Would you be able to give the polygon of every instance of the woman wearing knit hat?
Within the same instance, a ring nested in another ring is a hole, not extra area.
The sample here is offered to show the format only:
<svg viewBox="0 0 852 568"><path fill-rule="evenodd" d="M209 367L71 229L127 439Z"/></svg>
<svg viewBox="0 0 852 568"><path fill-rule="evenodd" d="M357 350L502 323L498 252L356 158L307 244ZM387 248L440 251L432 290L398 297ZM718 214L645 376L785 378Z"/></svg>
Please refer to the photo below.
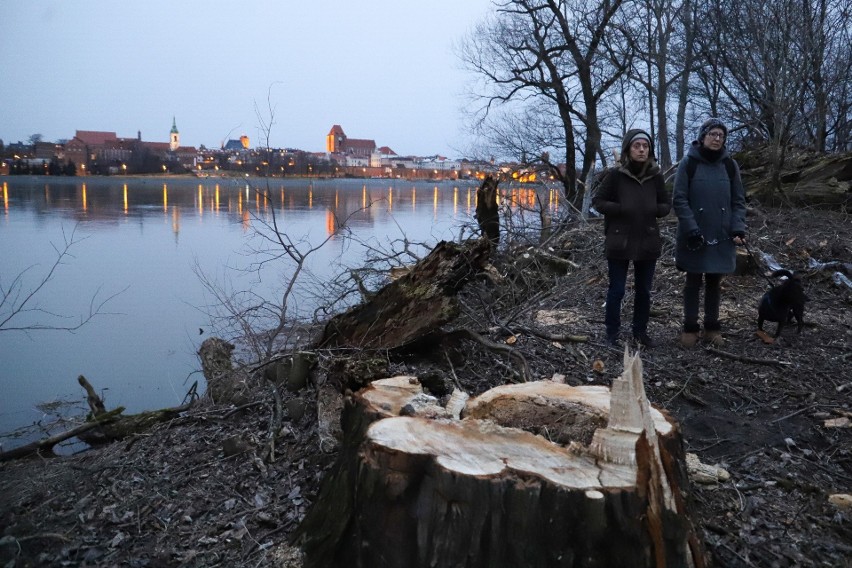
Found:
<svg viewBox="0 0 852 568"><path fill-rule="evenodd" d="M604 178L593 199L593 206L605 217L605 253L608 263L609 285L606 302L605 321L608 345L615 346L619 341L621 306L625 291L629 263L633 261L635 288L634 310L632 324L633 338L644 347L653 347L653 341L647 333L651 302L651 291L656 262L661 254L662 241L657 220L670 212L671 206L660 169L655 160L652 141L648 133L635 128L627 132L623 138L621 159L618 167Z"/></svg>
<svg viewBox="0 0 852 568"><path fill-rule="evenodd" d="M704 289L704 341L716 346L724 345L719 318L721 294L721 282L723 275L733 273L736 265L736 246L745 244L745 195L737 164L729 155L725 146L727 128L721 120L712 118L704 122L686 157L680 162L676 175L673 196L673 206L678 219L678 229L675 255L676 267L687 274L684 292L684 321L680 342L686 347L693 347L699 341L699 299L702 285Z"/></svg>

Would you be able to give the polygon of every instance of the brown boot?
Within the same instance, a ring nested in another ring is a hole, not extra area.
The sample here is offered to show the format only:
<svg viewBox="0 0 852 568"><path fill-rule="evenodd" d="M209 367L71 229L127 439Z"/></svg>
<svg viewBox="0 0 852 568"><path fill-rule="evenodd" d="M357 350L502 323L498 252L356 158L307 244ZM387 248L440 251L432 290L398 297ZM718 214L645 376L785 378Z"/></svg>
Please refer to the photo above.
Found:
<svg viewBox="0 0 852 568"><path fill-rule="evenodd" d="M699 338L699 332L682 332L680 337L680 341L681 345L687 348L691 348L695 346L698 342Z"/></svg>
<svg viewBox="0 0 852 568"><path fill-rule="evenodd" d="M705 330L703 341L715 347L720 347L724 346L725 342L724 338L719 330L715 330L711 331Z"/></svg>

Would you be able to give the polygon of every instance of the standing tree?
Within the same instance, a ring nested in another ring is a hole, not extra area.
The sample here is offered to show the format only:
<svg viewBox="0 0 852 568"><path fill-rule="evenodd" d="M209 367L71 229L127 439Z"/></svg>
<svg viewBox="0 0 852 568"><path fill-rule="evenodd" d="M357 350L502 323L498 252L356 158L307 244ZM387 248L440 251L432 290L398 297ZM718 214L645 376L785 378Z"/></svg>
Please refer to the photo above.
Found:
<svg viewBox="0 0 852 568"><path fill-rule="evenodd" d="M650 130L657 138L656 153L661 166L666 170L672 163L672 154L670 146L670 130L668 117L670 109L669 96L675 86L679 86L679 94L676 99L677 106L676 137L676 156L679 161L683 153L683 120L687 103L686 88L692 61L692 48L690 36L690 18L691 2L687 0L642 0L635 4L636 10L625 22L625 27L631 30L630 39L636 55L636 60L630 71L630 78L643 87L646 93Z"/></svg>
<svg viewBox="0 0 852 568"><path fill-rule="evenodd" d="M592 3L581 0L508 0L498 4L497 12L474 30L461 46L461 55L464 65L479 77L481 90L476 96L480 105L475 114L481 127L497 107L516 105L543 105L550 108L560 132L560 143L536 149L528 155L539 156L550 150L561 151L564 157L564 172L554 163L548 163L553 176L561 181L567 199L577 208L582 205L585 180L600 153L601 133L598 115L599 104L609 89L627 69L631 55L615 40L624 38L621 30L611 25L623 2L615 0ZM579 177L575 166L581 162Z"/></svg>
<svg viewBox="0 0 852 568"><path fill-rule="evenodd" d="M805 42L800 20L802 2L794 0L750 0L746 2L731 0L718 0L709 8L701 31L705 45L712 46L708 60L714 78L728 79L718 81L718 87L723 96L721 101L728 115L745 128L749 138L768 144L770 161L769 167L770 187L780 191L780 173L784 163L787 149L793 136L793 129L807 84Z"/></svg>
<svg viewBox="0 0 852 568"><path fill-rule="evenodd" d="M808 75L804 96L801 101L801 121L797 130L797 141L821 153L829 149L836 151L846 150L850 141L849 119L852 112L852 92L848 70L852 64L852 51L848 48L852 40L852 12L846 0L812 0L801 3L802 46L804 51L805 70Z"/></svg>

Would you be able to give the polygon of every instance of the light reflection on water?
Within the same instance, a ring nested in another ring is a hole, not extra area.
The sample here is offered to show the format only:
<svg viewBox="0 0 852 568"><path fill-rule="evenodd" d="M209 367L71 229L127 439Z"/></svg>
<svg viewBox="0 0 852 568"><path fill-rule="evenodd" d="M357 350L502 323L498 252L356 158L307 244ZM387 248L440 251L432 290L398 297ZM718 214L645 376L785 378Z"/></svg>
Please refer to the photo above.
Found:
<svg viewBox="0 0 852 568"><path fill-rule="evenodd" d="M357 267L364 254L355 242L385 243L406 236L410 241L434 244L443 239L457 239L462 225L470 225L476 202L474 182L421 182L382 180L260 180L146 178L1 177L3 210L0 214L0 283L7 289L15 275L25 273L27 287L34 285L57 256L55 250L73 231L77 240L69 257L39 295L41 313L29 314L17 323L45 322L45 312L78 316L86 313L93 298L103 299L117 293L104 314L77 331L0 332L0 433L43 419L44 402L85 399L76 379L82 373L104 396L108 409L121 405L131 412L180 404L193 381L201 379L195 352L210 332L210 320L204 307L213 301L193 271L194 263L218 281L228 281L233 288L271 295L288 276L289 266L247 274L229 270L248 267L257 257L247 252L259 246L253 239L256 227L275 222L283 233L315 244L332 235L328 243L310 257L309 270L320 279L329 277L339 262ZM512 190L505 197L522 202L536 199L531 192ZM350 233L335 233L343 220ZM309 304L295 306L309 313ZM559 206L551 194L549 206Z"/></svg>
<svg viewBox="0 0 852 568"><path fill-rule="evenodd" d="M247 267L254 258L246 254L257 223L275 221L291 237L316 242L332 235L343 218L356 239L401 238L403 230L410 240L434 241L453 237L458 225L467 221L471 210L452 209L452 191L475 192L475 184L432 184L444 198L430 205L431 212L413 204L414 184L380 180L302 181L275 181L267 187L264 180L220 180L117 178L2 177L2 211L0 215L0 284L7 289L15 275L24 273L26 288L35 285L53 262L65 238L74 233L77 244L38 297L39 313L23 314L17 324L45 323L67 325L87 312L93 296L99 301L119 292L105 307L108 312L77 331L0 332L0 433L41 420L45 402L84 398L75 378L82 373L104 394L108 407L123 405L131 412L180 404L192 381L200 378L195 351L211 329L204 307L212 302L193 270L194 262L213 277L268 295L288 274L280 267L263 274L238 274L225 269ZM334 236L312 259L309 268L321 279L335 262L357 261L359 254L350 237ZM70 320L51 317L47 313L71 315Z"/></svg>

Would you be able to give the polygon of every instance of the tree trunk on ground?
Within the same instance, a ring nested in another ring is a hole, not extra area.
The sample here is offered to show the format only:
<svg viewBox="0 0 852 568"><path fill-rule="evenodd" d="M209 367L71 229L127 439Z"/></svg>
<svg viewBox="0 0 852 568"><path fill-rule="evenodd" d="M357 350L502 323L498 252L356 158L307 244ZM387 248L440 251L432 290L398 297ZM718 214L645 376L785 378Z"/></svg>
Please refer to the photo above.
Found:
<svg viewBox="0 0 852 568"><path fill-rule="evenodd" d="M91 428L83 428L77 436L82 441L91 445L103 444L124 438L134 434L146 431L156 424L174 419L190 408L194 400L195 386L189 392L190 401L182 406L143 412L126 416L122 415L123 407L107 412L103 403L93 387L84 376L80 375L77 382L87 391L87 401L90 407L95 426Z"/></svg>
<svg viewBox="0 0 852 568"><path fill-rule="evenodd" d="M757 150L740 153L736 156L748 195L755 197L768 205L778 200L778 187L787 200L797 204L830 206L848 204L852 193L852 153L836 154L822 154L803 152L790 152L784 161L784 166L778 173L777 186L773 186L772 167L765 164L772 162L771 149L762 148Z"/></svg>
<svg viewBox="0 0 852 568"><path fill-rule="evenodd" d="M465 242L461 245L442 241L407 274L383 288L367 302L354 307L330 320L317 343L318 347L350 347L366 349L391 349L405 345L438 329L456 316L458 309L455 295L470 278L482 271L487 261L490 245L486 239Z"/></svg>
<svg viewBox="0 0 852 568"><path fill-rule="evenodd" d="M45 457L54 456L53 447L62 442L76 436L81 437L86 432L100 426L106 425L115 420L123 411L125 407L119 407L112 411L104 414L92 421L84 423L77 427L59 434L0 453L0 462L27 457Z"/></svg>
<svg viewBox="0 0 852 568"><path fill-rule="evenodd" d="M305 568L320 567L532 567L704 567L703 551L688 517L682 491L688 481L680 432L671 419L649 406L642 387L641 360L625 355L625 373L609 388L597 386L575 387L545 381L498 387L467 403L461 420L424 393L415 377L399 377L377 381L348 399L343 419L345 442L338 463L324 481L319 497L296 533L306 555Z"/></svg>
<svg viewBox="0 0 852 568"><path fill-rule="evenodd" d="M146 431L156 424L173 419L190 408L194 400L194 388L189 392L190 402L179 407L163 409L124 416L124 406L107 411L101 398L97 395L96 391L84 376L80 375L77 382L87 391L87 402L90 407L91 413L85 422L76 427L56 435L4 452L0 452L0 462L9 460L35 456L45 457L53 455L53 446L74 437L90 445L102 444L121 439L134 434Z"/></svg>

